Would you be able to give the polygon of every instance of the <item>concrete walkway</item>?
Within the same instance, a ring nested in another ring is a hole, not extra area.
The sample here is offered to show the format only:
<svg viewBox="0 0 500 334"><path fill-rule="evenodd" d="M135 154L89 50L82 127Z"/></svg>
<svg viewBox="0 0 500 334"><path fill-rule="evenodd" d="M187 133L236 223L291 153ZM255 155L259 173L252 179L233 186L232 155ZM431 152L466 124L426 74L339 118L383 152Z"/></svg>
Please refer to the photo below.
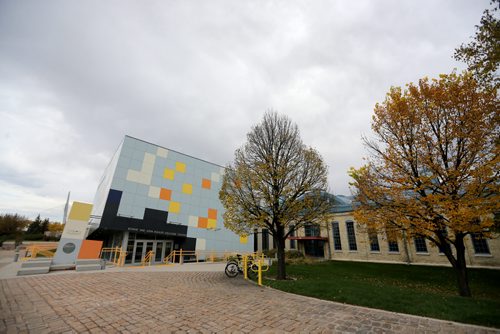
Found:
<svg viewBox="0 0 500 334"><path fill-rule="evenodd" d="M0 333L57 333L74 332L111 333L115 332L134 333L161 332L196 333L283 333L287 332L312 333L500 333L498 330L353 306L290 294L272 289L259 287L240 278L228 279L223 272L224 264L192 264L139 268L115 268L97 272L83 273L70 272L5 279L0 279Z"/></svg>
<svg viewBox="0 0 500 334"><path fill-rule="evenodd" d="M155 265L146 267L134 266L117 267L108 265L106 269L107 270L94 272L94 273L117 272L149 271L156 272L186 272L220 271L223 271L225 267L225 263L218 262L220 263L186 263L182 265ZM17 273L21 266L22 261L13 262L15 251L10 251L0 250L0 279L14 278L18 277ZM76 274L81 274L73 270L63 270L59 271L52 271L47 275Z"/></svg>

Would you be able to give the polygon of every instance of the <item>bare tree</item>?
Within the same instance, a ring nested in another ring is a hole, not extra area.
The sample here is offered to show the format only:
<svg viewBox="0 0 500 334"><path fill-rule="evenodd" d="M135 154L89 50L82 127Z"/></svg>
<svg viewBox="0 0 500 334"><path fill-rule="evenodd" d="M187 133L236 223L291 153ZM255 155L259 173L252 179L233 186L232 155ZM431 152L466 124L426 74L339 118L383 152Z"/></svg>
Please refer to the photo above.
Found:
<svg viewBox="0 0 500 334"><path fill-rule="evenodd" d="M329 211L330 206L325 192L327 188L327 168L318 152L302 143L298 128L288 117L267 111L261 123L253 127L247 136L247 143L235 152L234 163L227 168L219 196L226 210L224 216L225 226L239 234L249 234L256 228L265 228L269 230L277 246L278 266L278 279L286 279L285 258L285 240L294 231L311 222L319 222Z"/></svg>

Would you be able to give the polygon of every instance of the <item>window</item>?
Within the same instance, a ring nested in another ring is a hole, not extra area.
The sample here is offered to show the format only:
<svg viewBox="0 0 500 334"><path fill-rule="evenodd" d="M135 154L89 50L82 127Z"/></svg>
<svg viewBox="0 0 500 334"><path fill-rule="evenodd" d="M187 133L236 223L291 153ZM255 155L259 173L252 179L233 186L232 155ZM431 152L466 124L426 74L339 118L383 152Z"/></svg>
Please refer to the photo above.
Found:
<svg viewBox="0 0 500 334"><path fill-rule="evenodd" d="M337 222L333 222L332 224L333 238L334 250L342 250L340 235L339 227L339 223Z"/></svg>
<svg viewBox="0 0 500 334"><path fill-rule="evenodd" d="M318 225L311 224L307 224L306 226L305 224L305 236L308 237L316 237L320 236L320 229Z"/></svg>
<svg viewBox="0 0 500 334"><path fill-rule="evenodd" d="M414 238L414 239L416 251L418 253L428 253L427 247L426 245L425 238L421 237L422 236L418 236Z"/></svg>
<svg viewBox="0 0 500 334"><path fill-rule="evenodd" d="M393 239L394 240L388 240L388 244L389 252L391 252L398 253L399 251L398 243L397 240Z"/></svg>
<svg viewBox="0 0 500 334"><path fill-rule="evenodd" d="M256 230L254 230L254 252L257 252L258 250L258 231Z"/></svg>
<svg viewBox="0 0 500 334"><path fill-rule="evenodd" d="M295 249L296 247L296 240L291 239L290 242L290 249ZM295 236L295 229L294 231L295 226L290 226L289 230L291 231L290 235L288 236L293 237Z"/></svg>
<svg viewBox="0 0 500 334"><path fill-rule="evenodd" d="M386 234L388 243L388 247L389 253L399 253L399 248L397 238L397 234L396 230L390 228L386 230Z"/></svg>
<svg viewBox="0 0 500 334"><path fill-rule="evenodd" d="M378 239L378 236L376 230L372 229L369 231L370 249L373 252L379 252L380 250Z"/></svg>
<svg viewBox="0 0 500 334"><path fill-rule="evenodd" d="M263 229L262 232L262 250L264 251L269 249L269 234L267 229Z"/></svg>
<svg viewBox="0 0 500 334"><path fill-rule="evenodd" d="M472 233L471 236L472 241L475 253L476 254L490 254L490 251L488 245L487 240L479 234L475 233Z"/></svg>
<svg viewBox="0 0 500 334"><path fill-rule="evenodd" d="M354 223L351 221L347 221L349 222L346 222L347 235L348 239L349 249L351 251L357 251L356 239L354 227Z"/></svg>

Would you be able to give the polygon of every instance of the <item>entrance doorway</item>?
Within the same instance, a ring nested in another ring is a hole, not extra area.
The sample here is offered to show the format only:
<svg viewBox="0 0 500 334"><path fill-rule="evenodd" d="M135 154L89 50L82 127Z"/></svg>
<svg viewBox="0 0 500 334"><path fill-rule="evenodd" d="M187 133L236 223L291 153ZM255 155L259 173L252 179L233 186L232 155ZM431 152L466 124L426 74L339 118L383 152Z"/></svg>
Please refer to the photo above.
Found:
<svg viewBox="0 0 500 334"><path fill-rule="evenodd" d="M322 240L304 240L304 251L306 255L314 257L324 257L324 241Z"/></svg>
<svg viewBox="0 0 500 334"><path fill-rule="evenodd" d="M129 240L128 249L131 253L131 257L127 256L127 263L136 264L140 264L142 260L150 250L155 252L154 257L152 263L161 263L165 257L169 255L173 247L173 242L170 240Z"/></svg>

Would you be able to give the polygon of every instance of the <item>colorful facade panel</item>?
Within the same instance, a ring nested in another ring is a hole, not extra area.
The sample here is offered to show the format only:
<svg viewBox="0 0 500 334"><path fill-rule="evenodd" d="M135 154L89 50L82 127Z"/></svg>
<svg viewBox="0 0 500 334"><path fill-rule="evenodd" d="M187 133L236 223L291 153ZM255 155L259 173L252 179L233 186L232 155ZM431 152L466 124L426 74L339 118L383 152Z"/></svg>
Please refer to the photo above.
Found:
<svg viewBox="0 0 500 334"><path fill-rule="evenodd" d="M164 213L165 221L155 223L156 229L161 228L168 232L174 226L183 226L187 231L187 237L197 239L196 249L253 251L245 243L241 243L239 236L224 228L222 215L224 210L218 198L224 168L190 156L130 137L126 136L115 155L112 166L108 167L107 174L103 179L111 179L107 200L112 208L110 196L119 197L114 208L116 216L125 224L138 226L142 224L149 225L145 216L155 212ZM106 195L106 187L102 186L96 197L103 200ZM104 221L111 215L104 210L93 214L103 216ZM97 205L98 208L103 209L103 205Z"/></svg>

